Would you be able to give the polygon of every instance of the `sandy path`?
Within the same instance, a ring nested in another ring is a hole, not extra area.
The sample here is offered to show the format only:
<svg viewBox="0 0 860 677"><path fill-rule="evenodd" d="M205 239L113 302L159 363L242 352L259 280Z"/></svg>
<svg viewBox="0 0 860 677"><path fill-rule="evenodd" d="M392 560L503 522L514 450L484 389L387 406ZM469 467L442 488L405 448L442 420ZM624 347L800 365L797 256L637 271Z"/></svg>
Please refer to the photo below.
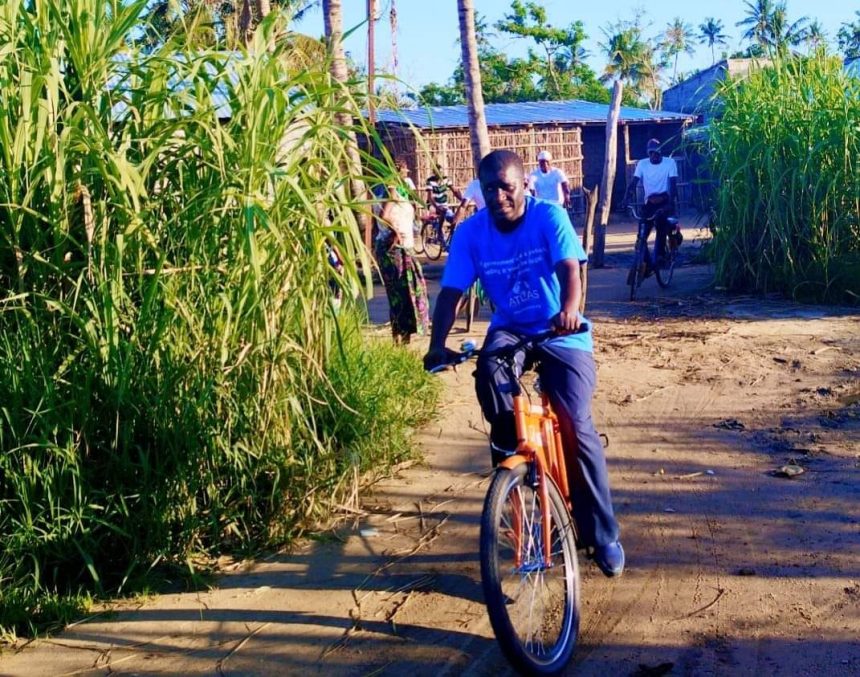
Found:
<svg viewBox="0 0 860 677"><path fill-rule="evenodd" d="M599 429L609 436L610 473L629 563L624 577L608 581L589 563L584 566L582 634L571 675L759 675L860 674L860 407L860 319L850 312L749 299L728 299L699 291L710 277L705 267L681 267L672 289L663 293L648 279L636 304L627 302L623 267L595 271L590 284L590 317L595 321L600 383L594 410ZM495 645L483 605L476 552L481 502L489 480L486 440L468 369L443 375L447 390L439 420L420 434L426 461L404 469L363 496L360 509L334 533L225 576L212 591L151 598L73 627L55 639L38 642L0 658L1 675L262 675L285 674L370 675L498 675L510 672ZM807 471L791 481L770 474L792 458ZM612 262L623 263L623 243L616 242Z"/></svg>

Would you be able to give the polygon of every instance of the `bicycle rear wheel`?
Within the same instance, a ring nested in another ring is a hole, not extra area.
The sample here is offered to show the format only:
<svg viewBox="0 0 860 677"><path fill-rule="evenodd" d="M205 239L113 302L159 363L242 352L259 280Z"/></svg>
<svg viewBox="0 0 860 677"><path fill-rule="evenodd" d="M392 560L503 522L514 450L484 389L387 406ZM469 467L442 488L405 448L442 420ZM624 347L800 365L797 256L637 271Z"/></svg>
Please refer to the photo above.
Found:
<svg viewBox="0 0 860 677"><path fill-rule="evenodd" d="M551 561L546 561L543 546L540 491L529 484L529 464L521 464L512 470L501 468L497 470L485 500L481 521L480 554L483 590L491 623L502 652L517 669L525 674L552 675L560 673L573 656L579 629L579 575L574 528L565 504L553 482L548 481L549 511L551 535Z"/></svg>
<svg viewBox="0 0 860 677"><path fill-rule="evenodd" d="M657 281L661 288L667 288L671 283L677 258L677 248L674 247L667 243L667 252L663 266L658 266L655 272Z"/></svg>
<svg viewBox="0 0 860 677"><path fill-rule="evenodd" d="M429 259L434 260L438 260L442 254L443 240L442 235L436 223L432 222L423 225L421 232L421 236L423 244L424 252Z"/></svg>

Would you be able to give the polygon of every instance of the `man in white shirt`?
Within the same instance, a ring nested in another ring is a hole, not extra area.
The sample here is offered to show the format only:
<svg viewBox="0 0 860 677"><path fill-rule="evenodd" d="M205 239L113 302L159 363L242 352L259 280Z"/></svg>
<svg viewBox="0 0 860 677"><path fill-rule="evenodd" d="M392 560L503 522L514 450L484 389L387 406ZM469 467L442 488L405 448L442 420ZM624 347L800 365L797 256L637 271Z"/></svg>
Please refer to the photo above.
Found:
<svg viewBox="0 0 860 677"><path fill-rule="evenodd" d="M542 150L537 157L539 167L529 175L529 189L532 195L540 199L546 200L563 206L567 210L570 206L570 191L567 177L563 170L552 166L552 154L548 151Z"/></svg>
<svg viewBox="0 0 860 677"><path fill-rule="evenodd" d="M674 215L677 196L677 165L671 157L662 157L660 140L652 139L647 142L648 157L639 161L636 166L633 179L627 191L628 203L631 197L635 197L637 187L640 181L643 187L644 201L642 212L644 218L649 219L658 212L655 222L657 231L656 240L656 262L658 266L662 260L666 249L666 239L672 228L666 219ZM650 224L645 234L646 244L650 231Z"/></svg>
<svg viewBox="0 0 860 677"><path fill-rule="evenodd" d="M474 207L474 211L478 211L486 206L480 184L479 179L475 178L466 185L462 192L462 198L460 203L457 208L454 219L454 224L459 224L464 218L469 208Z"/></svg>
<svg viewBox="0 0 860 677"><path fill-rule="evenodd" d="M473 203L476 210L482 209L486 206L481 188L479 179L475 178L467 185L463 192L463 203Z"/></svg>

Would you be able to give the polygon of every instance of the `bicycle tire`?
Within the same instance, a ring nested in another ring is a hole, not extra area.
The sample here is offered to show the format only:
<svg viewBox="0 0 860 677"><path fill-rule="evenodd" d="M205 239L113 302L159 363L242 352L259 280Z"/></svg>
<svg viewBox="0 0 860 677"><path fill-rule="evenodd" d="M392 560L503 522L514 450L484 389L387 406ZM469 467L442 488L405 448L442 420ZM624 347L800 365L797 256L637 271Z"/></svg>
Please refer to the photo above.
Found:
<svg viewBox="0 0 860 677"><path fill-rule="evenodd" d="M666 244L669 251L666 258L665 267L658 267L655 272L658 285L662 288L667 288L671 283L677 258L677 249Z"/></svg>
<svg viewBox="0 0 860 677"><path fill-rule="evenodd" d="M423 243L424 252L427 257L432 260L438 260L442 254L443 243L440 232L436 223L433 222L425 224L422 228L421 235Z"/></svg>
<svg viewBox="0 0 860 677"><path fill-rule="evenodd" d="M422 224L421 228L419 228L417 233L414 239L414 250L417 255L425 255L424 242L424 225Z"/></svg>
<svg viewBox="0 0 860 677"><path fill-rule="evenodd" d="M446 221L445 221L441 229L444 244L443 249L446 252L450 250L451 243L455 229L455 225Z"/></svg>
<svg viewBox="0 0 860 677"><path fill-rule="evenodd" d="M477 315L477 308L479 301L474 284L469 288L468 292L465 311L465 326L466 332L470 332L476 315Z"/></svg>
<svg viewBox="0 0 860 677"><path fill-rule="evenodd" d="M644 258L643 245L641 241L637 241L634 253L634 257L628 277L628 282L630 286L630 301L635 300L637 291L643 280L643 266Z"/></svg>
<svg viewBox="0 0 860 677"><path fill-rule="evenodd" d="M546 568L540 531L540 493L528 483L529 465L524 463L512 469L501 468L496 471L485 500L481 521L480 558L483 590L491 624L503 654L516 669L525 674L558 675L573 657L579 632L580 610L579 572L574 527L567 508L554 483L548 480L549 509L551 522L553 564ZM514 505L519 505L521 538L512 537L515 527L512 511ZM514 559L518 548L523 560L518 565Z"/></svg>

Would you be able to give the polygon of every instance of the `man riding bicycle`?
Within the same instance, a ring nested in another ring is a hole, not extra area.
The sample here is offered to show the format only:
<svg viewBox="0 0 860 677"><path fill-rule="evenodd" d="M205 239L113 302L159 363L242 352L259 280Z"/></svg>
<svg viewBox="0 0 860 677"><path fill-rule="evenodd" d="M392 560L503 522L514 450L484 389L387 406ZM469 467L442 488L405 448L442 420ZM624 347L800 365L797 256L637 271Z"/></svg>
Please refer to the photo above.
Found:
<svg viewBox="0 0 860 677"><path fill-rule="evenodd" d="M458 354L445 348L445 341L452 327L458 300L477 278L496 309L482 350L489 352L518 343L521 338L538 335L554 328L560 335L535 350L535 355L517 354L516 361L521 367L528 358L539 359L541 385L558 417L564 446L568 455L568 470L574 513L582 545L593 547L596 564L608 576L620 575L625 564L612 504L604 451L591 417L591 402L596 379L591 331L576 333L585 320L578 312L582 292L578 266L587 258L562 207L527 195L522 159L510 150L495 150L480 162L479 177L487 207L462 223L455 231L433 318L430 348L423 362L428 370L451 361ZM475 372L477 397L491 428L491 451L496 464L515 451L517 444L513 407L516 379L505 362L496 356L481 355Z"/></svg>
<svg viewBox="0 0 860 677"><path fill-rule="evenodd" d="M439 221L441 226L446 221L455 225L455 212L450 203L449 192L453 194L456 199L462 201L462 195L440 168L428 177L426 188L426 198L427 204L431 211Z"/></svg>
<svg viewBox="0 0 860 677"><path fill-rule="evenodd" d="M648 158L642 159L637 163L633 178L627 192L626 201L631 202L635 197L638 184L642 182L644 197L642 217L647 220L657 214L654 222L656 226L656 240L654 266L660 266L665 259L667 238L673 227L667 220L674 215L677 198L677 165L671 157L663 157L660 140L652 139L647 142ZM646 262L646 276L651 272L651 258L649 253ZM651 223L649 223L644 236L647 250L647 240L650 235Z"/></svg>

